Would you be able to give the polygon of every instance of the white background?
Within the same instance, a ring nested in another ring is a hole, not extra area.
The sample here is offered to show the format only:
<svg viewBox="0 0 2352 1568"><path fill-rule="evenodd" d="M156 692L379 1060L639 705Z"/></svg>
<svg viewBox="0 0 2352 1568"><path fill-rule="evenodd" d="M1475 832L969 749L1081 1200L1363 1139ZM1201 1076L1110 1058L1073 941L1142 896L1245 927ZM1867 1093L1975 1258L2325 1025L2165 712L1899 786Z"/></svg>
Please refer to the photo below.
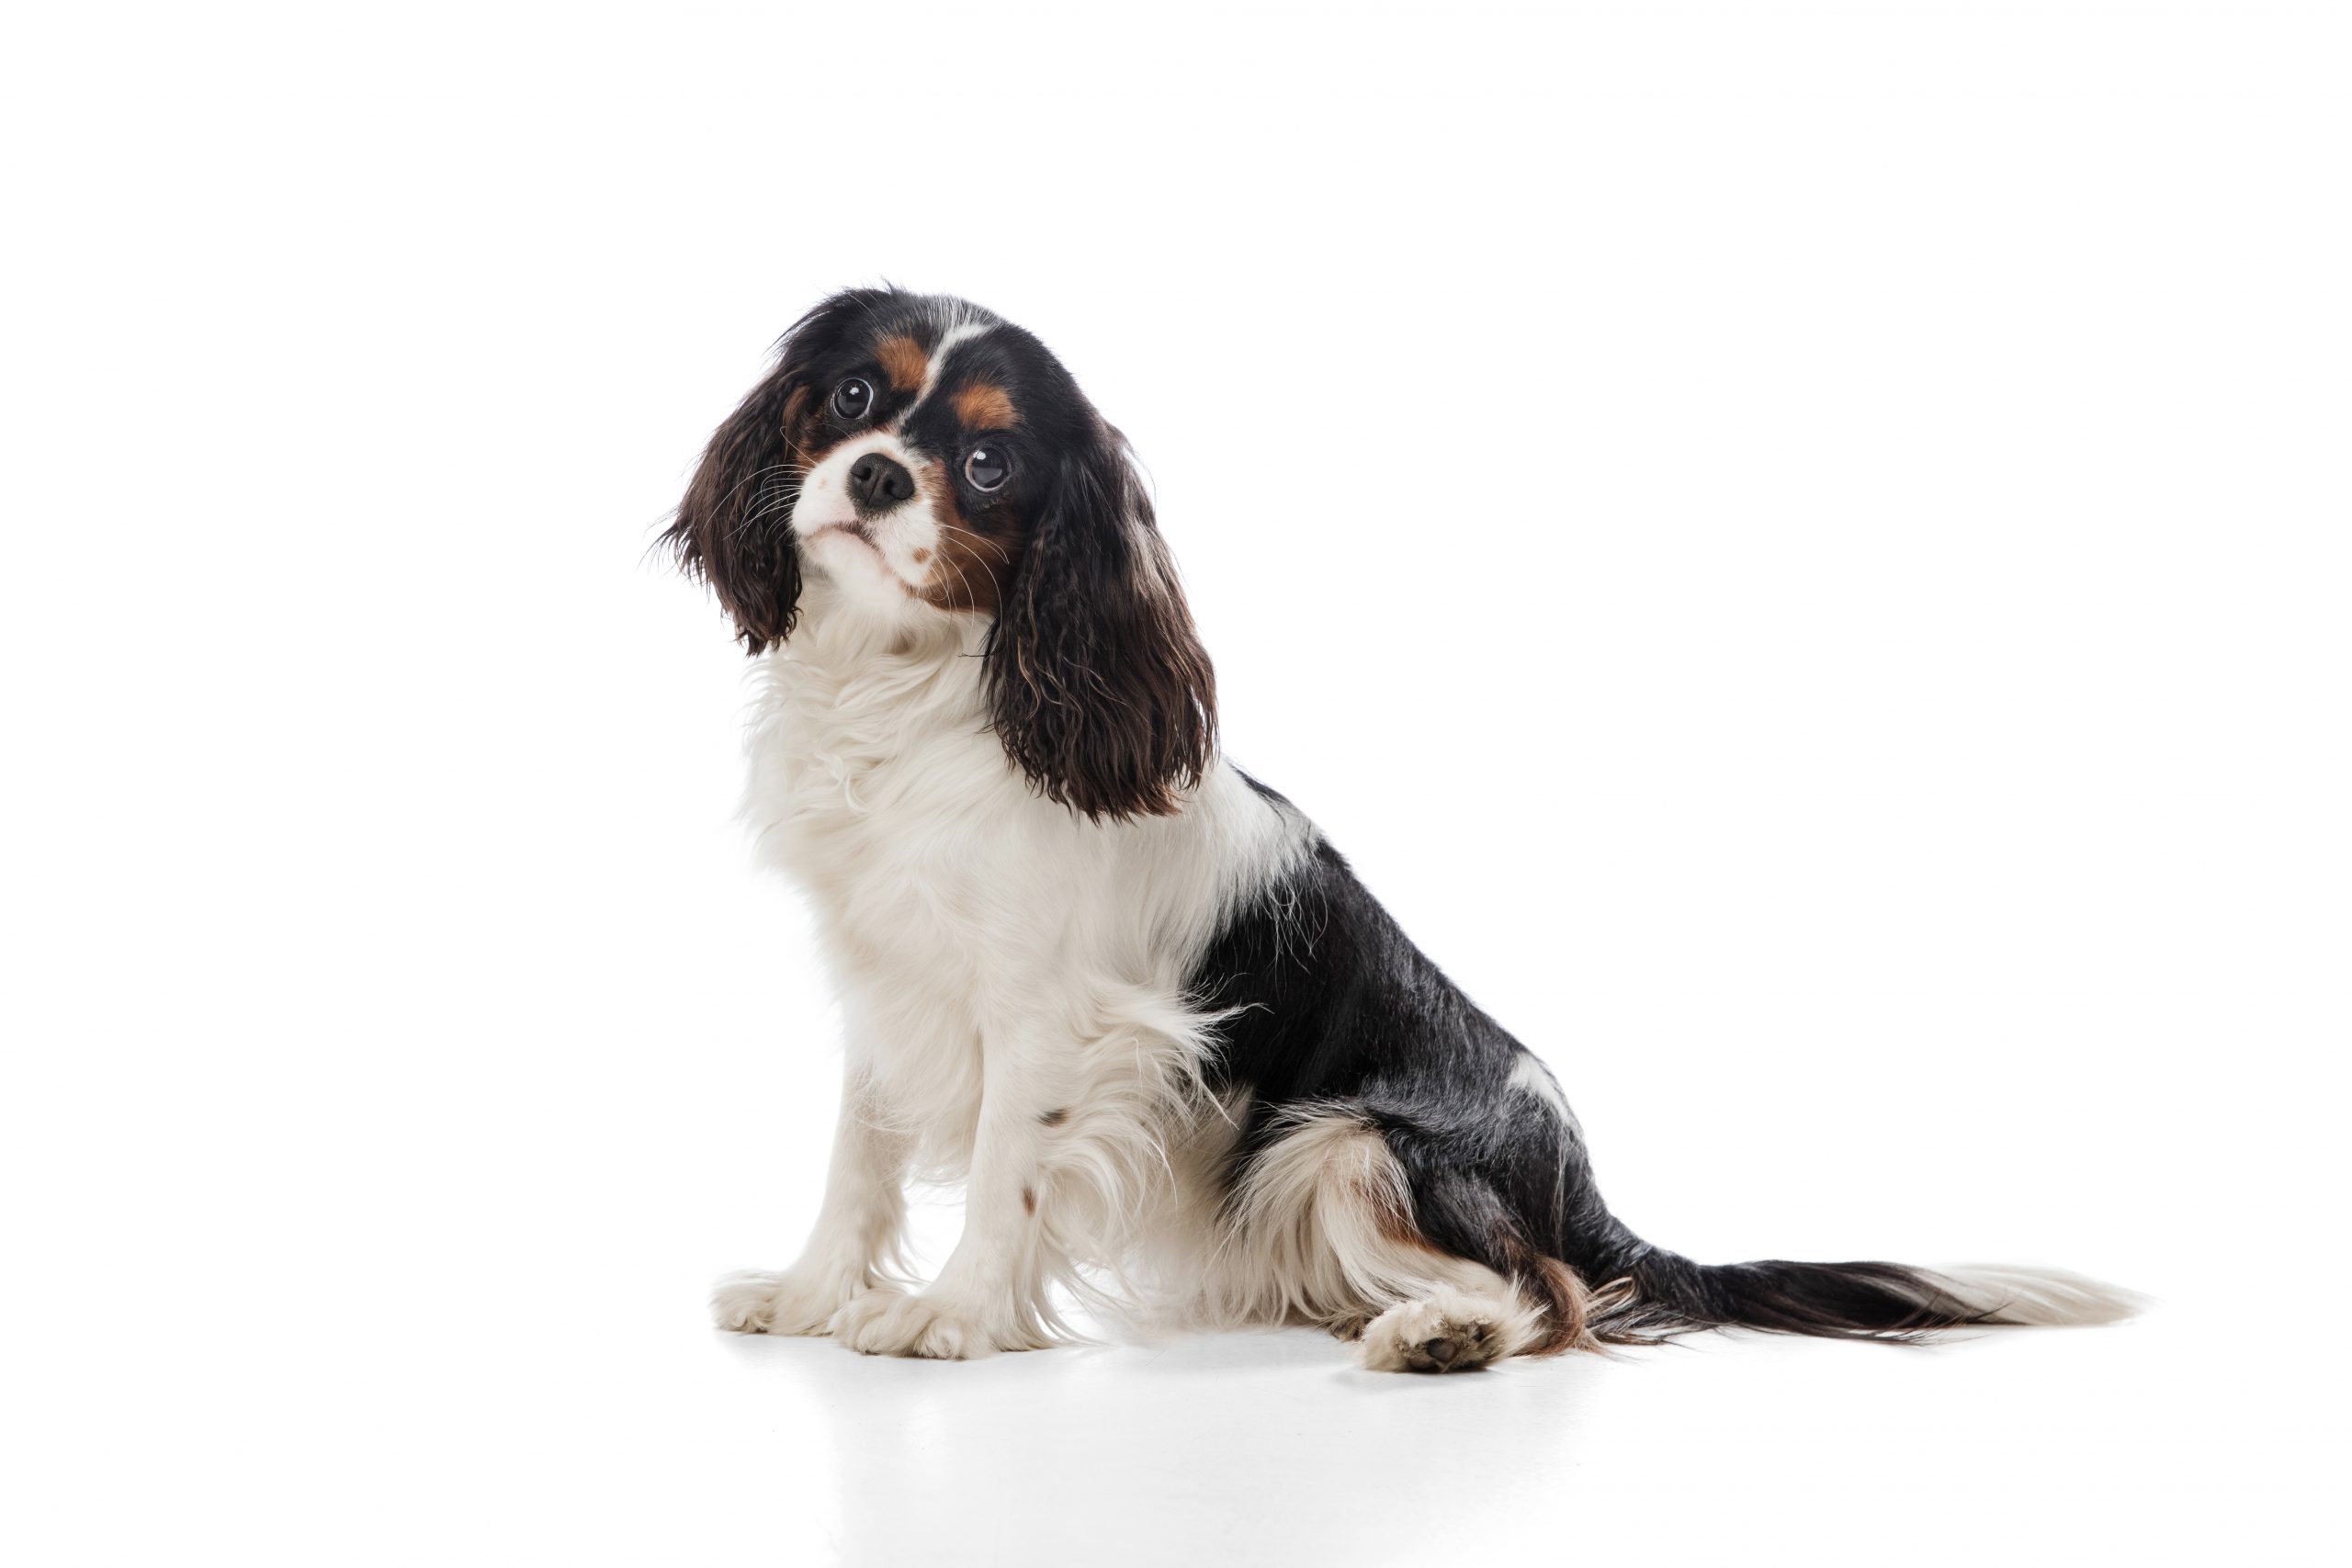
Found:
<svg viewBox="0 0 2352 1568"><path fill-rule="evenodd" d="M2346 34L2329 6L2103 5L1009 7L70 8L11 23L6 55L6 1022L3 1548L11 1562L1218 1562L2317 1561L2345 1551L2343 1055L2352 1032ZM1736 1339L1435 1381L1371 1378L1305 1332L925 1366L711 1334L701 1303L719 1271L787 1260L814 1209L832 1100L834 1026L797 905L754 876L732 824L741 662L705 596L643 556L700 449L788 321L826 289L884 278L967 294L1039 332L1142 451L1221 677L1228 750L1314 813L1426 948L1559 1069L1628 1220L1690 1254L2059 1262L2152 1292L2158 1309L2125 1329L2002 1337L1933 1351Z"/></svg>

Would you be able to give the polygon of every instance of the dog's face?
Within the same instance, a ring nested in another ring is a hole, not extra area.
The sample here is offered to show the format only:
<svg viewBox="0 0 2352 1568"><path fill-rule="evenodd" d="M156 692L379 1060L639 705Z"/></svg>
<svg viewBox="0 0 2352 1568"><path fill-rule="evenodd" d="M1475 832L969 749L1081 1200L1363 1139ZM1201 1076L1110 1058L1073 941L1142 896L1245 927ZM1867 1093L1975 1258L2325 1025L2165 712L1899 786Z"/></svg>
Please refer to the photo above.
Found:
<svg viewBox="0 0 2352 1568"><path fill-rule="evenodd" d="M945 611L993 614L1002 603L1006 579L1034 532L1055 457L1097 441L1099 423L1061 366L1027 334L979 316L924 309L922 301L905 300L840 321L799 359L806 370L786 400L786 438L799 479L792 522L807 563L876 613L889 614L913 602Z"/></svg>
<svg viewBox="0 0 2352 1568"><path fill-rule="evenodd" d="M715 434L666 538L686 569L711 583L750 652L762 653L790 637L802 609L804 578L825 584L827 611L905 625L978 616L988 623L983 674L992 721L1010 758L1045 795L1092 818L1171 812L1205 767L1214 743L1214 683L1142 485L1121 437L1098 415L1061 364L1032 335L964 301L888 290L852 290L825 301L786 333L776 367Z"/></svg>

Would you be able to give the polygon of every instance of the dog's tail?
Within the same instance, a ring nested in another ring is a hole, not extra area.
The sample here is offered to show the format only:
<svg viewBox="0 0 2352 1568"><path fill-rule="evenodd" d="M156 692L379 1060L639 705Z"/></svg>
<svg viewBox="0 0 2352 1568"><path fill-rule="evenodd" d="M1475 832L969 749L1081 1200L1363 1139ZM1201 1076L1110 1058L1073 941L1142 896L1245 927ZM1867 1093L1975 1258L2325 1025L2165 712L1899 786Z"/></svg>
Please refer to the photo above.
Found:
<svg viewBox="0 0 2352 1568"><path fill-rule="evenodd" d="M1587 1330L1602 1343L1655 1344L1680 1334L1734 1326L1817 1337L1917 1340L1954 1329L1981 1325L2086 1325L2118 1322L2136 1314L2145 1302L2132 1292L2064 1270L1989 1265L1932 1269L1883 1262L1814 1263L1774 1260L1706 1266L1636 1241L1623 1260L1595 1286L1587 1320Z"/></svg>

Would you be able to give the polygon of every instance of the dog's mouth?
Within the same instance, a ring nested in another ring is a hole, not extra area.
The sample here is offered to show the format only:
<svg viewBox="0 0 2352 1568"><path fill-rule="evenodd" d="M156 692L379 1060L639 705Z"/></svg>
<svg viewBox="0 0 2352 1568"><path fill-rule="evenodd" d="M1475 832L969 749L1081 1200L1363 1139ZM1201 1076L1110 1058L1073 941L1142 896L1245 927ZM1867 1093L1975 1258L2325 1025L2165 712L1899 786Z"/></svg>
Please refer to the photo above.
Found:
<svg viewBox="0 0 2352 1568"><path fill-rule="evenodd" d="M913 592L876 536L872 528L862 519L843 519L824 524L802 536L801 547L809 553L816 570L839 582L869 578L908 592ZM831 547L828 542L835 539L854 542L847 555ZM849 556L860 557L871 563L864 569L848 565Z"/></svg>
<svg viewBox="0 0 2352 1568"><path fill-rule="evenodd" d="M846 520L825 524L804 535L804 540L810 541L831 535L837 535L854 539L880 557L883 553L871 530L862 520Z"/></svg>

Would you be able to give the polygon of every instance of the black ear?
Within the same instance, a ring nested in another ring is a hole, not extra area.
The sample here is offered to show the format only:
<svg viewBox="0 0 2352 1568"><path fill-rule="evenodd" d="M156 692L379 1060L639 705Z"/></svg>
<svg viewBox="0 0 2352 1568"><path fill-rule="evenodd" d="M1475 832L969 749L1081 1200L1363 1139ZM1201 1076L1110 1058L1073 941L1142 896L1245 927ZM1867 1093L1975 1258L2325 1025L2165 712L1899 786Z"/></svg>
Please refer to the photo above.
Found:
<svg viewBox="0 0 2352 1568"><path fill-rule="evenodd" d="M1044 795L1092 818L1171 814L1179 807L1178 791L1200 782L1215 747L1215 682L1140 477L1117 433L1098 422L1094 440L1062 457L1033 535L998 613L986 652L986 683L994 725L1011 759Z"/></svg>
<svg viewBox="0 0 2352 1568"><path fill-rule="evenodd" d="M661 539L688 574L707 582L737 626L737 635L752 655L762 652L787 637L797 616L801 581L797 545L790 527L790 512L802 475L790 428L805 412L810 394L795 372L788 348L784 361L715 432L675 516Z"/></svg>

